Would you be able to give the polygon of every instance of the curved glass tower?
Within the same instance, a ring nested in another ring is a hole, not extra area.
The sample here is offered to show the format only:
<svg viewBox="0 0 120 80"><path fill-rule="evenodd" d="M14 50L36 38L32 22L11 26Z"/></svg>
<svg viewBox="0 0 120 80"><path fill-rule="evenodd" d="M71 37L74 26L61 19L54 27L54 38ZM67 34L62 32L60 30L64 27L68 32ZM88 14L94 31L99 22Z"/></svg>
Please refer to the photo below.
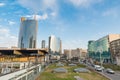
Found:
<svg viewBox="0 0 120 80"><path fill-rule="evenodd" d="M18 47L21 48L36 48L36 44L37 34L37 29L38 25L37 20L33 19L27 19L23 17L21 19L20 30L19 34Z"/></svg>
<svg viewBox="0 0 120 80"><path fill-rule="evenodd" d="M49 38L49 51L52 55L53 54L59 55L61 51L61 42L60 38L58 38L53 35L52 34Z"/></svg>

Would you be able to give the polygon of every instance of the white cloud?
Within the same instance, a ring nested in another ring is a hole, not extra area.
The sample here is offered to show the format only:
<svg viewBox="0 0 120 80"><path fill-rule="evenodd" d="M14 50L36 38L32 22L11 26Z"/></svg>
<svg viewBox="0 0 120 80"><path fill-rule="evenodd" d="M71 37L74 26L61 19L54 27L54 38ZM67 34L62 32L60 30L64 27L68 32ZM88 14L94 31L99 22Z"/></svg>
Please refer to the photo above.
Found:
<svg viewBox="0 0 120 80"><path fill-rule="evenodd" d="M9 30L4 28L0 28L0 36L2 37L3 36L4 37L8 35L9 34Z"/></svg>
<svg viewBox="0 0 120 80"><path fill-rule="evenodd" d="M17 1L18 3L19 4L25 8L31 11L32 11L33 14L39 14L39 13L44 15L38 15L36 16L38 20L44 20L48 19L48 15L50 18L53 18L57 16L58 10L58 5L57 0L34 0L36 1L32 0L19 0ZM25 16L27 17L31 17L31 15L27 15L29 16Z"/></svg>
<svg viewBox="0 0 120 80"><path fill-rule="evenodd" d="M43 4L45 5L43 5L45 9L48 9L49 8L53 10L56 9L57 5L57 0L43 0Z"/></svg>
<svg viewBox="0 0 120 80"><path fill-rule="evenodd" d="M35 12L33 13L37 13L41 11L47 11L45 10L49 9L53 11L57 9L57 0L34 0L36 1L32 0L18 0L18 3L22 6L29 9L33 9L31 10Z"/></svg>
<svg viewBox="0 0 120 80"><path fill-rule="evenodd" d="M40 15L36 15L36 19L39 20L46 20L48 18L48 14L43 14L42 16Z"/></svg>
<svg viewBox="0 0 120 80"><path fill-rule="evenodd" d="M2 28L1 26L0 31L0 47L6 47L17 46L17 42L18 38L15 36L11 35L10 30L5 28Z"/></svg>
<svg viewBox="0 0 120 80"><path fill-rule="evenodd" d="M68 2L72 3L74 6L79 7L87 7L92 5L93 4L101 2L103 0L68 0Z"/></svg>
<svg viewBox="0 0 120 80"><path fill-rule="evenodd" d="M37 20L44 20L48 19L48 14L44 13L46 14L40 15L27 15L24 17L33 18L35 17Z"/></svg>
<svg viewBox="0 0 120 80"><path fill-rule="evenodd" d="M109 9L103 12L102 15L103 16L112 16L117 17L119 14L120 13L118 8L113 8Z"/></svg>
<svg viewBox="0 0 120 80"><path fill-rule="evenodd" d="M5 3L0 3L0 7L1 7L5 6Z"/></svg>
<svg viewBox="0 0 120 80"><path fill-rule="evenodd" d="M52 12L50 15L55 17L57 14L56 12Z"/></svg>
<svg viewBox="0 0 120 80"><path fill-rule="evenodd" d="M13 25L16 24L14 21L8 21L9 25Z"/></svg>

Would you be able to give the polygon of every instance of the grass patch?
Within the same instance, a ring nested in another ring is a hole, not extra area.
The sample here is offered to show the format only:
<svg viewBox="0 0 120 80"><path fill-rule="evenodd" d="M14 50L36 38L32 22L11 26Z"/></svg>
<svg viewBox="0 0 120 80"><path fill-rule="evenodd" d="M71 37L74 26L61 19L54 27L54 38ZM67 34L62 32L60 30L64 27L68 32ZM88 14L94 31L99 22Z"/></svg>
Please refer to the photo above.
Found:
<svg viewBox="0 0 120 80"><path fill-rule="evenodd" d="M120 66L112 64L104 64L102 65L106 68L110 68L116 71L120 71Z"/></svg>
<svg viewBox="0 0 120 80"><path fill-rule="evenodd" d="M80 77L84 79L82 80L110 80L96 73L91 71L91 73L76 73L72 71L76 68L78 68L83 67L81 68L85 67L85 66L81 64L77 66L67 66L67 64L63 64L66 65L62 67L68 70L68 73L51 73L52 70L59 67L56 66L56 64L54 64L50 65L47 69L44 70L46 71L42 72L37 80L77 80L73 77L76 76L80 76Z"/></svg>

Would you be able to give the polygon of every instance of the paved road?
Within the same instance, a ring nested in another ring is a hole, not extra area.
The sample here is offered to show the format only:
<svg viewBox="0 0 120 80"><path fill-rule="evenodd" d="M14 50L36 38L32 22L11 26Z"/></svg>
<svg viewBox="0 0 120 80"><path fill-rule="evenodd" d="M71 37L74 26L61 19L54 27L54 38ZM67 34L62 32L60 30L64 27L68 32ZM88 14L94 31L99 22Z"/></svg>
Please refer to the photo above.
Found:
<svg viewBox="0 0 120 80"><path fill-rule="evenodd" d="M120 72L115 72L115 74L110 74L105 71L101 72L98 72L103 75L104 75L112 80L120 80ZM89 68L94 69L92 66L87 65Z"/></svg>
<svg viewBox="0 0 120 80"><path fill-rule="evenodd" d="M116 72L114 73L116 74L110 74L105 72L107 71L105 71L101 73L108 77L112 80L120 80L120 73Z"/></svg>

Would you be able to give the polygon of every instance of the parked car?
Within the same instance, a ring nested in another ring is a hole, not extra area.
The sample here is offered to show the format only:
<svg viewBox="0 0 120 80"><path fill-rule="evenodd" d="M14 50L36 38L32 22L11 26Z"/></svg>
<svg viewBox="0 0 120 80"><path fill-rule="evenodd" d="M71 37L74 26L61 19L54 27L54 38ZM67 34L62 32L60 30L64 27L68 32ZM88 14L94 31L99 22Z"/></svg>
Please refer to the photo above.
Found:
<svg viewBox="0 0 120 80"><path fill-rule="evenodd" d="M100 65L94 65L95 70L97 67L100 67Z"/></svg>
<svg viewBox="0 0 120 80"><path fill-rule="evenodd" d="M94 65L95 70L99 71L103 71L104 69L104 67L99 65Z"/></svg>
<svg viewBox="0 0 120 80"><path fill-rule="evenodd" d="M99 71L103 71L104 69L104 67L100 66L101 67L96 67L96 70Z"/></svg>
<svg viewBox="0 0 120 80"><path fill-rule="evenodd" d="M112 70L113 69L107 68L106 71L107 73L114 74L116 72Z"/></svg>

